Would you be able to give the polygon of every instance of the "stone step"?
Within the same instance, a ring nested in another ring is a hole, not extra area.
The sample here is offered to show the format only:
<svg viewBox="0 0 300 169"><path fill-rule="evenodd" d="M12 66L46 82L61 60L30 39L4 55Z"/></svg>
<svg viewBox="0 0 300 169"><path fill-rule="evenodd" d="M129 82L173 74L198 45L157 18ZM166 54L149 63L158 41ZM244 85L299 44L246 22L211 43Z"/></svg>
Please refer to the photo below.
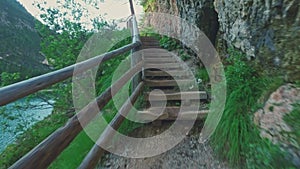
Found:
<svg viewBox="0 0 300 169"><path fill-rule="evenodd" d="M209 111L209 110L190 111L188 111L180 112L180 116L178 112L165 112L167 111L162 112L161 110L156 111L154 110L146 110L144 111L138 111L137 114L136 118L140 120L141 121L150 122L156 120L177 120L178 117L178 120L193 120L197 119L198 120L203 119L208 115Z"/></svg>
<svg viewBox="0 0 300 169"><path fill-rule="evenodd" d="M145 76L147 77L151 76L156 77L164 77L168 76L179 77L184 77L188 76L191 77L192 75L191 73L184 71L180 71L182 70L178 71L176 70L168 71L169 73L166 72L161 70L154 71L152 70L145 70Z"/></svg>
<svg viewBox="0 0 300 169"><path fill-rule="evenodd" d="M153 54L147 55L149 54L145 55L144 53L144 59L157 59L161 58L170 59L175 59L175 57L169 54L165 54L167 53L163 54Z"/></svg>
<svg viewBox="0 0 300 169"><path fill-rule="evenodd" d="M204 91L188 91L184 92L168 93L152 93L151 96L151 101L163 101L184 100L207 100L208 98L208 96L206 92ZM146 100L149 100L149 92L147 92L145 96Z"/></svg>
<svg viewBox="0 0 300 169"><path fill-rule="evenodd" d="M145 56L158 56L156 57L161 56L170 56L174 57L173 54L167 51L165 51L161 49L147 49L149 50L144 50L143 52Z"/></svg>
<svg viewBox="0 0 300 169"><path fill-rule="evenodd" d="M184 86L189 88L193 88L195 87L194 84L195 86L195 81L189 79L187 80L175 80L177 81L173 80L152 80L146 79L144 80L146 85L146 86L153 87L175 87L181 85L179 86Z"/></svg>
<svg viewBox="0 0 300 169"><path fill-rule="evenodd" d="M175 60L177 59L173 56L169 54L155 54L147 55L149 54L145 55L144 53L144 59L171 59Z"/></svg>
<svg viewBox="0 0 300 169"><path fill-rule="evenodd" d="M147 45L156 45L160 46L160 43L157 41L152 40L148 40L146 41L142 41L142 46Z"/></svg>
<svg viewBox="0 0 300 169"><path fill-rule="evenodd" d="M171 63L159 64L145 63L144 67L145 69L154 68L163 70L174 69L183 69L183 67L178 63Z"/></svg>
<svg viewBox="0 0 300 169"><path fill-rule="evenodd" d="M158 38L152 37L141 36L140 38L142 42L145 41L157 41L157 42L160 40L156 39Z"/></svg>
<svg viewBox="0 0 300 169"><path fill-rule="evenodd" d="M179 62L174 58L145 58L144 61L146 63L154 63L161 64L170 63L174 63Z"/></svg>
<svg viewBox="0 0 300 169"><path fill-rule="evenodd" d="M155 45L160 46L160 43L157 41L143 41L142 44L144 46L151 46Z"/></svg>
<svg viewBox="0 0 300 169"><path fill-rule="evenodd" d="M155 42L143 42L142 45L142 47L155 47L160 49L161 50L165 50L163 49L162 49L159 43Z"/></svg>
<svg viewBox="0 0 300 169"><path fill-rule="evenodd" d="M162 50L163 50L159 44L157 43L143 43L142 47L145 47L146 46L148 47L151 46L149 47L154 46L161 49Z"/></svg>
<svg viewBox="0 0 300 169"><path fill-rule="evenodd" d="M142 48L145 49L152 49L152 48L156 49L160 49L160 46L154 45L143 45Z"/></svg>

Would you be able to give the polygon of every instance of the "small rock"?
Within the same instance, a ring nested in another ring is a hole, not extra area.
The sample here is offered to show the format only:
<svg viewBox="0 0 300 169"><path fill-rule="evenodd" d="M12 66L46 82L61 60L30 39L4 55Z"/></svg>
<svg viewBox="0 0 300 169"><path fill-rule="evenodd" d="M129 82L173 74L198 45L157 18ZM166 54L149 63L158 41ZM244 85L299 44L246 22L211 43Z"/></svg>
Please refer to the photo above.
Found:
<svg viewBox="0 0 300 169"><path fill-rule="evenodd" d="M105 164L106 167L110 167L111 165L111 163L109 162Z"/></svg>
<svg viewBox="0 0 300 169"><path fill-rule="evenodd" d="M254 124L258 126L259 126L261 117L262 117L263 111L264 110L260 109L254 114Z"/></svg>
<svg viewBox="0 0 300 169"><path fill-rule="evenodd" d="M270 140L272 140L272 136L268 133L264 131L263 130L260 134L261 137L266 138Z"/></svg>

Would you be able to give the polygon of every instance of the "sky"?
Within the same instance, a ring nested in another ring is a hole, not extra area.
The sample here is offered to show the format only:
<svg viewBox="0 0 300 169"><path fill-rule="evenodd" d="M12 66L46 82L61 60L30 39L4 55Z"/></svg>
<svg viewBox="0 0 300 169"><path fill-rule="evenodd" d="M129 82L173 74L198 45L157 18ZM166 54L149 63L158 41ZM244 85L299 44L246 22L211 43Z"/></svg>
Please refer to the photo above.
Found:
<svg viewBox="0 0 300 169"><path fill-rule="evenodd" d="M92 18L100 15L104 17L105 20L109 21L117 19L126 18L131 15L130 14L130 9L128 0L104 0L104 2L99 2L98 9L95 8L90 5L86 4L83 0L73 0L77 2L78 2L82 5L88 9L88 11ZM35 5L34 7L33 3L35 1L40 3L45 1L43 0L37 0L32 1L26 0L18 0L26 9L28 11L35 17L40 20L39 16L41 12ZM47 7L57 7L60 5L56 2L62 0L47 0L46 8ZM138 0L133 0L135 6L135 10L137 15L141 14L143 10L142 6L138 5Z"/></svg>

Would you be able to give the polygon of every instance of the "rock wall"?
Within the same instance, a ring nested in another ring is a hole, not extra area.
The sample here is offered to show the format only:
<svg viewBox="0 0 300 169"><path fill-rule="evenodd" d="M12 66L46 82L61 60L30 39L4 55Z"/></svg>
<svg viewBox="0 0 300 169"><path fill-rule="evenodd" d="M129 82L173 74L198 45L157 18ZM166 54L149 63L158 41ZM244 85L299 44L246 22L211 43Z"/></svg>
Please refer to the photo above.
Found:
<svg viewBox="0 0 300 169"><path fill-rule="evenodd" d="M177 4L179 13L181 18L182 18L189 21L199 27L206 35L211 41L215 45L217 33L219 28L218 17L213 5L214 1L212 0L176 0Z"/></svg>
<svg viewBox="0 0 300 169"><path fill-rule="evenodd" d="M274 68L279 68L286 75L286 79L292 82L296 81L300 79L300 45L300 0L243 0L239 1L233 0L152 0L148 5L153 7L146 7L146 11L150 11L173 14L189 21L197 25L209 38L217 47L220 53L226 53L226 49L230 47L240 50L246 54L248 59L254 58L264 65Z"/></svg>
<svg viewBox="0 0 300 169"><path fill-rule="evenodd" d="M214 4L216 9L218 13L220 25L220 33L222 34L222 38L235 47L242 50L249 56L255 57L261 47L265 47L272 51L276 51L277 49L275 39L278 32L284 31L286 33L287 28L292 27L299 26L300 13L299 12L299 0L243 0L239 1L231 0L215 0Z"/></svg>
<svg viewBox="0 0 300 169"><path fill-rule="evenodd" d="M225 41L228 47L234 47L242 51L247 54L248 58L257 58L261 64L269 65L271 67L283 68L283 72L285 72L289 81L295 81L300 79L300 60L299 58L300 50L299 46L300 42L300 12L299 8L300 4L300 0L243 0L239 1L231 0L215 0L214 5L217 12L218 12L218 16L220 27L219 31L221 39Z"/></svg>
<svg viewBox="0 0 300 169"><path fill-rule="evenodd" d="M218 17L213 5L214 0L157 0L152 3L151 3L146 7L146 11L149 12L155 12L171 14L176 16L180 16L182 19L186 20L195 25L202 30L211 41L214 45L215 43L219 25L218 24ZM161 24L159 23L155 23L155 21L152 21L152 24Z"/></svg>

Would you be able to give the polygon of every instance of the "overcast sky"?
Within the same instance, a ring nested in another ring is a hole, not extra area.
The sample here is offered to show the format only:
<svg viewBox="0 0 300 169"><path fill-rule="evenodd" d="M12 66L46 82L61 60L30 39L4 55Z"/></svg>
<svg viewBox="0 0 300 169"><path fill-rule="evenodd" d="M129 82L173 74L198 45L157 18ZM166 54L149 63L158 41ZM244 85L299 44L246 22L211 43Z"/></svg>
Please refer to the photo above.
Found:
<svg viewBox="0 0 300 169"><path fill-rule="evenodd" d="M91 19L94 16L98 16L100 13L107 20L126 18L126 17L130 16L130 10L128 0L104 0L104 2L100 2L97 10L96 8L95 8L88 5L81 0L74 0L81 4L89 10L89 14L91 15ZM32 5L34 1L28 0L18 0L30 13L38 19L39 19L40 12L38 8ZM47 0L47 7L58 7L57 0ZM143 10L141 6L137 5L137 0L134 0L135 8L136 13L138 14L142 13ZM43 2L43 0L34 0L38 2Z"/></svg>

